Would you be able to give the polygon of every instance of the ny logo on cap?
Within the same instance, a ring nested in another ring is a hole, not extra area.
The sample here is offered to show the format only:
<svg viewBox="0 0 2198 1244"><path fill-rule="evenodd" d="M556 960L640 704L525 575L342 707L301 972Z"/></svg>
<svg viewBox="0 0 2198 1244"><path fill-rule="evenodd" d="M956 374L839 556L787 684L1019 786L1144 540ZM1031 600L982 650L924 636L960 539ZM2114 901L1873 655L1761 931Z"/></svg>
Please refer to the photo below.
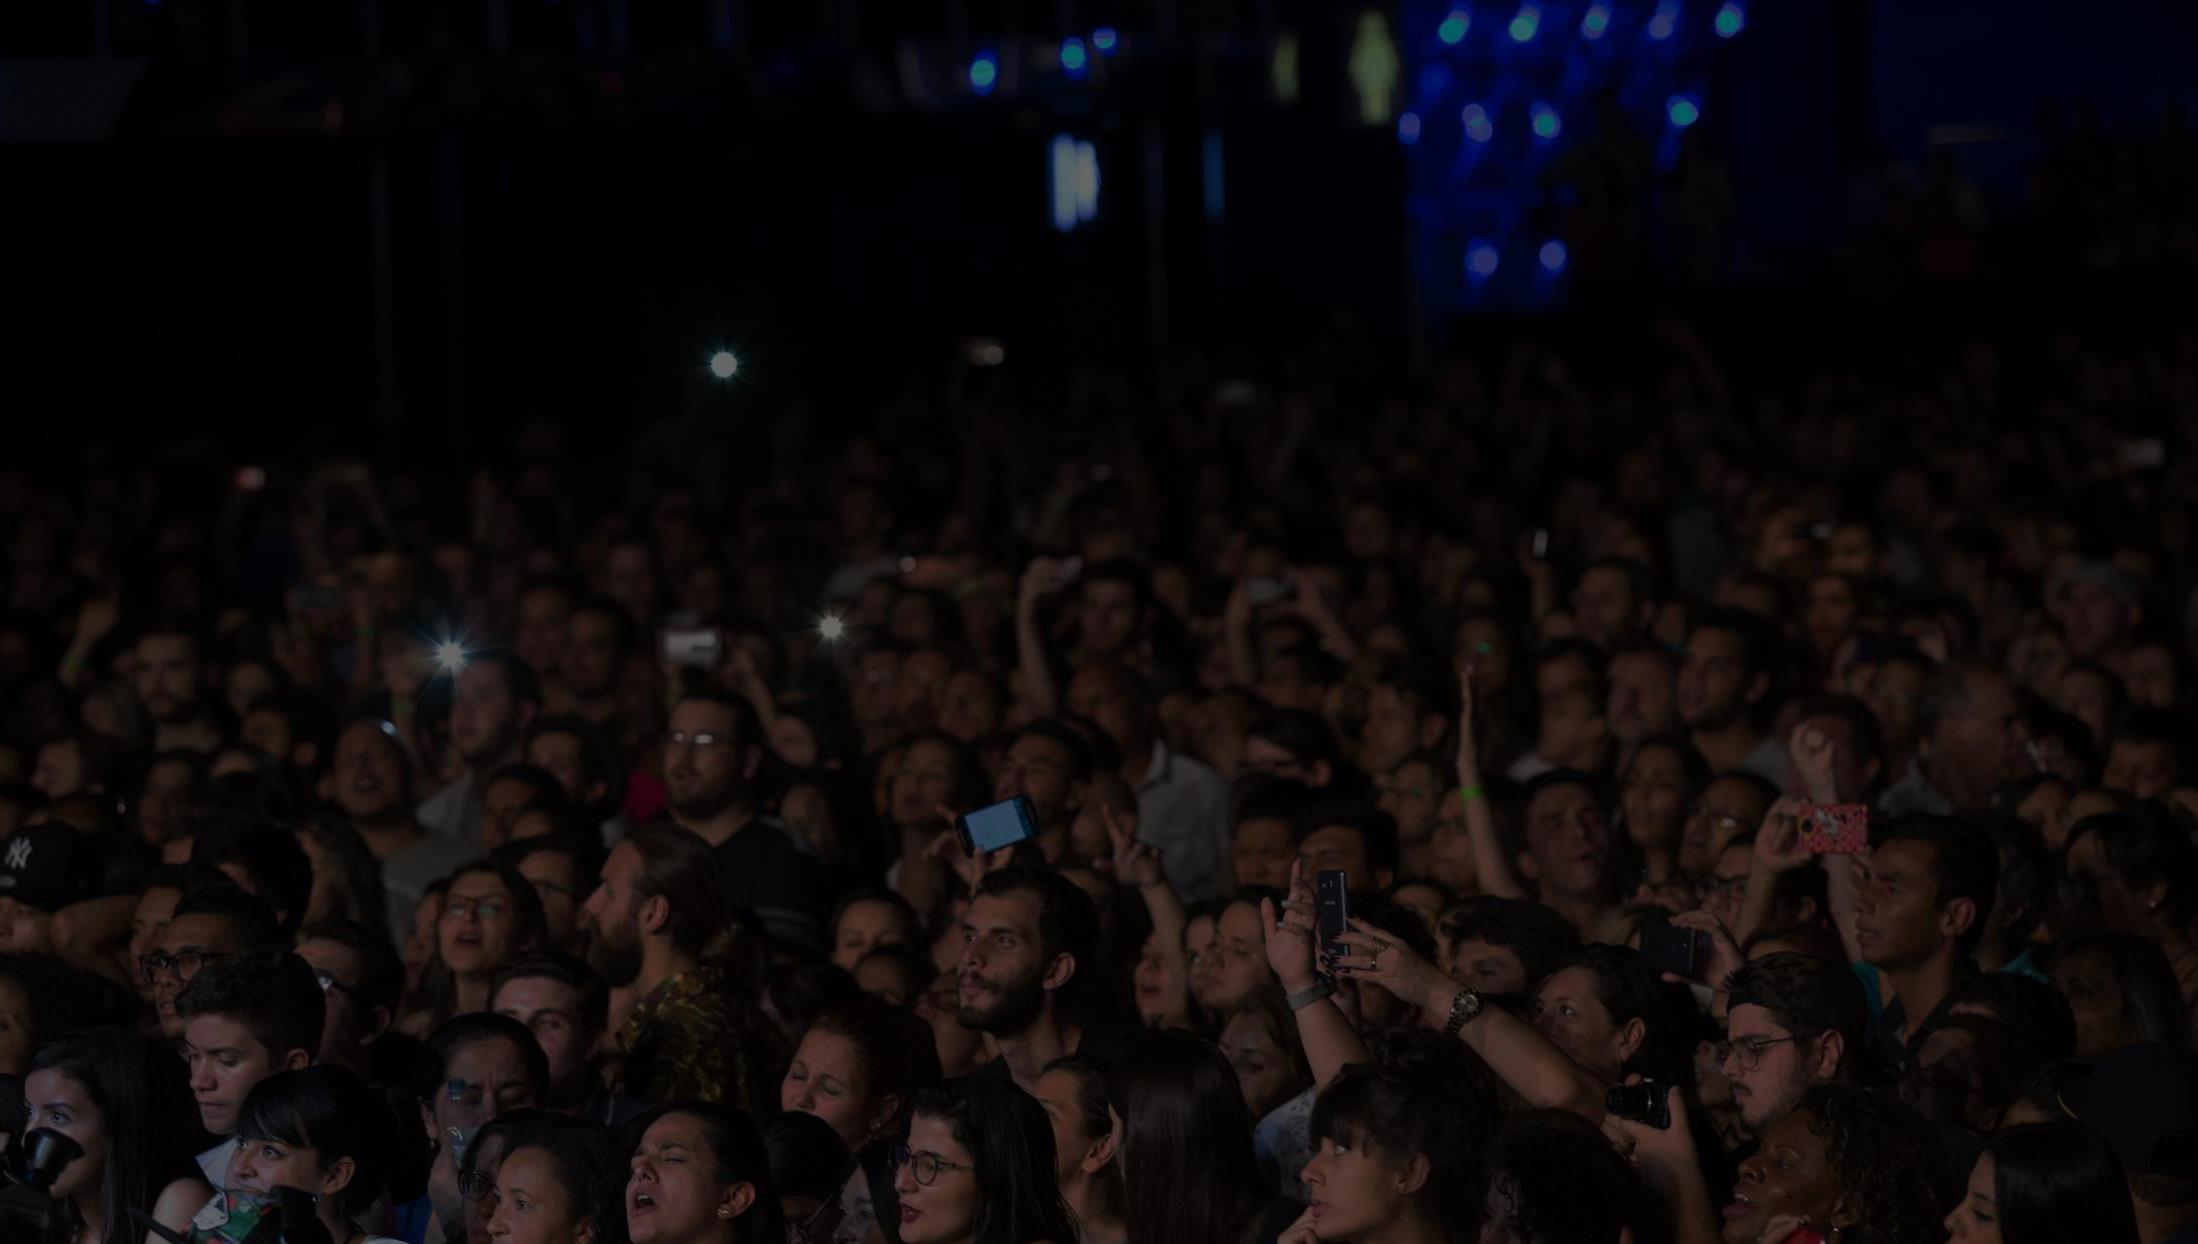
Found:
<svg viewBox="0 0 2198 1244"><path fill-rule="evenodd" d="M32 855L33 843L26 837L17 837L8 843L5 851L4 858L0 858L0 865L12 871L19 871L26 867Z"/></svg>

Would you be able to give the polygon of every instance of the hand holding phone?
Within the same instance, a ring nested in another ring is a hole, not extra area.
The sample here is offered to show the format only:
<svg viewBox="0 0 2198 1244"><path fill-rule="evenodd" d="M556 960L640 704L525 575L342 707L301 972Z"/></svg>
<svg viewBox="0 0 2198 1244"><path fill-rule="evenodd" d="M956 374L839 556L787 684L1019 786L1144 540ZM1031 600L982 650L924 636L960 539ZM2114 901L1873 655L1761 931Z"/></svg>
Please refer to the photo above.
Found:
<svg viewBox="0 0 2198 1244"><path fill-rule="evenodd" d="M1345 954L1348 950L1335 940L1349 928L1348 873L1344 870L1320 870L1316 877L1316 928L1319 939L1319 952L1323 957Z"/></svg>
<svg viewBox="0 0 2198 1244"><path fill-rule="evenodd" d="M1639 924L1640 959L1651 967L1688 981L1699 980L1710 953L1709 937L1701 932L1676 926L1661 918L1649 918Z"/></svg>

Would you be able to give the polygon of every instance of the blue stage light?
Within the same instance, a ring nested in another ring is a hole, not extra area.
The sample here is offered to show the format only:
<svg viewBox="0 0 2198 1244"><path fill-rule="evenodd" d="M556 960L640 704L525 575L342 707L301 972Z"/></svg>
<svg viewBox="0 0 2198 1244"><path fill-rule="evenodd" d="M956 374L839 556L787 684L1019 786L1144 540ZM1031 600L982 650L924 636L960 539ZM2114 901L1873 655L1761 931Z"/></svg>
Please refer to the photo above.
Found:
<svg viewBox="0 0 2198 1244"><path fill-rule="evenodd" d="M1456 45L1464 39L1470 28L1470 15L1462 9L1450 12L1439 25L1437 31L1438 40L1447 45Z"/></svg>
<svg viewBox="0 0 2198 1244"><path fill-rule="evenodd" d="M968 71L968 80L973 91L979 95L989 95L997 84L999 67L996 54L989 50L979 53L973 58Z"/></svg>
<svg viewBox="0 0 2198 1244"><path fill-rule="evenodd" d="M1469 244L1466 255L1466 266L1469 274L1474 277L1484 279L1493 275L1499 267L1499 255L1496 247L1486 241L1476 240Z"/></svg>
<svg viewBox="0 0 2198 1244"><path fill-rule="evenodd" d="M1533 39L1537 33L1541 18L1541 10L1539 5L1530 3L1522 6L1510 22L1508 29L1510 37L1514 42L1525 43Z"/></svg>
<svg viewBox="0 0 2198 1244"><path fill-rule="evenodd" d="M1675 0L1663 0L1647 25L1647 34L1650 39L1658 41L1668 40L1676 30L1681 5Z"/></svg>
<svg viewBox="0 0 2198 1244"><path fill-rule="evenodd" d="M1713 29L1720 38L1732 38L1746 28L1745 10L1738 4L1728 2L1719 9L1713 21Z"/></svg>
<svg viewBox="0 0 2198 1244"><path fill-rule="evenodd" d="M1567 258L1567 249L1562 241L1553 239L1544 243L1539 249L1538 256L1542 267L1551 274L1561 273L1566 266Z"/></svg>
<svg viewBox="0 0 2198 1244"><path fill-rule="evenodd" d="M1118 35L1115 29L1110 27L1102 27L1094 30L1092 37L1092 46L1102 53L1111 53L1117 47Z"/></svg>
<svg viewBox="0 0 2198 1244"><path fill-rule="evenodd" d="M1669 121L1675 127L1683 129L1692 125L1701 118L1698 105L1686 96L1676 95L1668 99L1666 108Z"/></svg>
<svg viewBox="0 0 2198 1244"><path fill-rule="evenodd" d="M1407 145L1415 143L1421 135L1422 121L1416 112L1407 111L1398 116L1397 129L1399 141Z"/></svg>
<svg viewBox="0 0 2198 1244"><path fill-rule="evenodd" d="M1583 16L1579 32L1583 38L1590 41L1599 40L1608 31L1611 17L1611 10L1607 5L1599 3L1590 6Z"/></svg>
<svg viewBox="0 0 2198 1244"><path fill-rule="evenodd" d="M1064 40L1060 48L1059 59L1062 69L1073 77L1081 77L1090 66L1086 46L1080 38L1071 37Z"/></svg>

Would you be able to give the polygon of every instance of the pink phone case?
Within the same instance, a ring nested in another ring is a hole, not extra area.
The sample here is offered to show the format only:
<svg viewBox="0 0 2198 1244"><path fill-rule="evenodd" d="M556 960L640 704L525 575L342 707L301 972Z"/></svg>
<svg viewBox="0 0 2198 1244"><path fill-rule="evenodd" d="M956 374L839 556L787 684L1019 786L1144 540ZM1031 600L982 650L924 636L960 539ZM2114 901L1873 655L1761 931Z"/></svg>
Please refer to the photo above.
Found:
<svg viewBox="0 0 2198 1244"><path fill-rule="evenodd" d="M1810 854L1862 854L1868 850L1868 807L1859 804L1827 805L1810 804L1802 808L1802 839Z"/></svg>

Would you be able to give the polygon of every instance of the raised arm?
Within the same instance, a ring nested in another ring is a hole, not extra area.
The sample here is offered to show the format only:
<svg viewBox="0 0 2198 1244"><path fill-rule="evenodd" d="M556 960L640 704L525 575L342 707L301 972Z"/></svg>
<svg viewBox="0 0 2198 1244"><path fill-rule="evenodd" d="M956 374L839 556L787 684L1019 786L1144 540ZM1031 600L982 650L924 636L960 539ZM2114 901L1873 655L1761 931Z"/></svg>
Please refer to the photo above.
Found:
<svg viewBox="0 0 2198 1244"><path fill-rule="evenodd" d="M1325 1087L1349 1064L1368 1061L1370 1055L1363 1041L1332 996L1328 996L1315 962L1314 893L1301 864L1293 863L1289 896L1279 914L1270 900L1261 900L1261 913L1269 964L1289 997L1302 1043L1317 1086Z"/></svg>
<svg viewBox="0 0 2198 1244"><path fill-rule="evenodd" d="M1606 1087L1527 1023L1500 1008L1486 1005L1462 1024L1457 1033L1511 1087L1533 1106L1569 1110L1596 1124L1603 1120ZM1439 968L1413 953L1401 940L1356 918L1338 940L1348 949L1335 971L1359 982L1379 985L1431 1017L1448 1017L1465 990Z"/></svg>
<svg viewBox="0 0 2198 1244"><path fill-rule="evenodd" d="M1037 620L1037 606L1044 597L1059 593L1066 584L1062 562L1052 558L1036 558L1028 567L1021 581L1015 619L1018 658L1032 706L1040 716L1054 716L1059 710L1059 692L1054 679L1046 645Z"/></svg>
<svg viewBox="0 0 2198 1244"><path fill-rule="evenodd" d="M1483 791L1474 720L1476 706L1471 671L1461 671L1459 679L1461 706L1458 728L1457 777L1460 785L1464 819L1474 855L1476 874L1484 893L1495 897L1514 898L1530 897L1516 875L1512 862L1505 856L1491 806Z"/></svg>
<svg viewBox="0 0 2198 1244"><path fill-rule="evenodd" d="M1113 846L1116 881L1135 886L1146 907L1153 926L1153 936L1170 973L1178 979L1187 979L1188 965L1182 938L1187 921L1184 904L1165 878L1158 849L1135 838L1135 820L1127 821L1111 807L1100 808Z"/></svg>

